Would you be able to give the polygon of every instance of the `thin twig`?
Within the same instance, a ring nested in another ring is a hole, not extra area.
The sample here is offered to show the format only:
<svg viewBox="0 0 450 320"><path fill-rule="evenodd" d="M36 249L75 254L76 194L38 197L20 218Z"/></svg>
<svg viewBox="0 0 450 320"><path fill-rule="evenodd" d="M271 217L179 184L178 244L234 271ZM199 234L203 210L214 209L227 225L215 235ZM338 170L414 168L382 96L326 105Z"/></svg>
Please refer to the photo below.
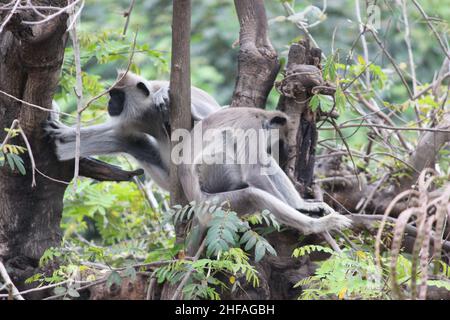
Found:
<svg viewBox="0 0 450 320"><path fill-rule="evenodd" d="M128 10L125 12L126 18L125 24L124 27L122 34L123 37L125 37L128 27L131 15L133 9L135 4L135 0L131 0Z"/></svg>
<svg viewBox="0 0 450 320"><path fill-rule="evenodd" d="M4 28L7 24L14 14L17 8L21 1L20 0L16 0L16 1L13 8L12 8L10 12L3 22L0 27L0 34L2 33Z"/></svg>
<svg viewBox="0 0 450 320"><path fill-rule="evenodd" d="M399 76L403 84L407 90L408 95L410 99L414 96L413 95L409 86L399 67L392 56L391 55L387 50L385 46L378 36L373 30L369 29L374 39L383 52L391 63L395 70Z"/></svg>
<svg viewBox="0 0 450 320"><path fill-rule="evenodd" d="M79 112L81 113L85 111L90 105L92 103L96 100L105 95L109 93L111 89L113 89L117 84L123 80L123 79L127 74L130 69L135 52L136 43L137 39L138 31L136 31L133 41L132 48L127 66L125 70L121 76L114 82L112 86L99 94L91 98L86 104Z"/></svg>
<svg viewBox="0 0 450 320"><path fill-rule="evenodd" d="M333 249L335 251L340 254L342 253L342 251L333 237L332 238L328 231L326 231L320 234L324 237L324 238L330 245Z"/></svg>
<svg viewBox="0 0 450 320"><path fill-rule="evenodd" d="M18 300L25 300L19 292L19 291L16 287L11 280L5 267L2 261L0 261L0 274L4 280L5 284L10 288L10 297L16 298Z"/></svg>
<svg viewBox="0 0 450 320"><path fill-rule="evenodd" d="M74 60L75 64L76 76L76 81L74 89L77 100L77 113L75 147L75 157L74 168L73 187L75 191L77 188L77 183L79 172L80 149L81 127L81 114L80 110L82 109L83 97L82 72L81 66L80 49L77 33L77 29L78 19L75 12L75 7L72 7L70 11L70 18L71 22L69 27L71 40L72 40Z"/></svg>
<svg viewBox="0 0 450 320"><path fill-rule="evenodd" d="M373 189L367 197L363 205L359 211L359 213L363 213L367 206L372 200L375 195L375 193L384 182L389 177L390 173L385 173L383 176L377 183Z"/></svg>
<svg viewBox="0 0 450 320"><path fill-rule="evenodd" d="M43 19L36 21L22 21L23 24L30 25L36 25L44 23L53 19L67 11L72 8L79 2L82 0L73 0L75 1L71 3L67 6L62 8L56 12L50 15L49 15L44 19Z"/></svg>
<svg viewBox="0 0 450 320"><path fill-rule="evenodd" d="M405 28L405 35L404 37L407 48L411 75L413 88L413 96L417 95L417 82L415 68L413 53L411 44L410 33L410 29L408 17L406 4L406 0L401 0L402 12ZM420 121L420 114L417 102L413 101L414 110L416 115L417 121Z"/></svg>
<svg viewBox="0 0 450 320"><path fill-rule="evenodd" d="M80 15L82 10L83 10L85 2L83 0L82 2L79 9L78 10L72 17L71 20L71 22L66 31L66 32L70 32L74 26ZM76 8L72 9L75 10L75 9Z"/></svg>
<svg viewBox="0 0 450 320"><path fill-rule="evenodd" d="M186 274L181 281L174 294L171 300L176 300L181 294L182 290L186 284L194 270L194 268L191 268ZM194 262L198 260L204 249L206 245L206 237L201 244L196 254L195 255L193 260Z"/></svg>
<svg viewBox="0 0 450 320"><path fill-rule="evenodd" d="M319 46L306 27L300 22L295 22L295 25L305 33L305 34L317 49ZM283 3L282 4L286 11L289 15L294 15L295 13L295 11L287 1L283 1ZM322 58L326 58L326 57L322 50L321 52Z"/></svg>
<svg viewBox="0 0 450 320"><path fill-rule="evenodd" d="M362 23L360 4L359 0L355 0L355 9L357 18L359 25L359 29L361 36L361 40L363 48L364 59L367 65L369 62L369 53L366 39L365 34L366 29L366 25ZM366 84L367 88L371 88L370 77L370 71L368 68L365 70Z"/></svg>
<svg viewBox="0 0 450 320"><path fill-rule="evenodd" d="M18 98L1 90L0 89L0 94L2 94L14 100L23 104L23 105L35 108L45 112L48 112L63 115L69 117L75 118L77 117L67 113L56 110L45 108L41 106L31 103L28 102Z"/></svg>
<svg viewBox="0 0 450 320"><path fill-rule="evenodd" d="M414 4L426 21L428 25L432 31L444 53L447 57L449 60L450 58L450 52L448 48L445 45L443 41L434 27L430 20L428 16L420 5L416 0L412 0L412 1Z"/></svg>
<svg viewBox="0 0 450 320"><path fill-rule="evenodd" d="M31 146L24 131L21 126L18 120L17 119L18 123L17 124L18 128L23 140L24 140L28 153L30 160L32 168L32 182L31 187L35 187L36 185L36 181L35 176L36 166L35 161L31 147Z"/></svg>
<svg viewBox="0 0 450 320"><path fill-rule="evenodd" d="M347 125L339 125L338 128L341 129L349 128L362 127L367 127L380 128L389 130L410 131L422 131L435 132L450 133L450 129L434 128L429 128L407 127L401 127L389 126L377 124L351 124ZM335 127L322 127L321 130L335 130Z"/></svg>

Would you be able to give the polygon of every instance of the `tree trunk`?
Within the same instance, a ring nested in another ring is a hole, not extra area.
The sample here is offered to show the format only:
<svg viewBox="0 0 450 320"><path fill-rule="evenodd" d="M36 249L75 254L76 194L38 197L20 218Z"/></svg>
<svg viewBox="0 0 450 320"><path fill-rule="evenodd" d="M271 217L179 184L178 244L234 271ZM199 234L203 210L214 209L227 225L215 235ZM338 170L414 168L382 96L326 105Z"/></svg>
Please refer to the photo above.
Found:
<svg viewBox="0 0 450 320"><path fill-rule="evenodd" d="M32 165L27 152L21 155L27 174L22 176L17 170L12 171L7 164L0 168L0 260L4 261L12 280L20 288L24 288L23 281L35 273L38 261L47 248L59 246L62 236L60 228L64 192L73 175L74 161L59 162L53 152L53 145L44 135L42 125L50 113L29 105L30 104L47 109L52 109L53 95L58 85L67 37L66 30L67 14L62 14L42 24L32 26L22 24L22 14L27 20L42 19L33 12L22 11L13 15L0 35L0 144L4 141L6 134L3 128L10 128L14 120L18 120L30 144L36 167L45 177L36 172L36 186L32 188ZM80 160L80 175L100 180L127 181L144 172L140 170L129 172L93 159L85 158ZM24 140L19 136L8 140L8 144L25 146ZM41 5L66 6L66 1L41 1ZM2 20L8 15L9 11L0 12ZM67 182L57 182L49 178Z"/></svg>
<svg viewBox="0 0 450 320"><path fill-rule="evenodd" d="M267 35L267 23L263 1L242 1L236 0L235 2L241 27L240 36L240 46L237 82L231 106L239 106L264 108L267 97L272 88L279 69L278 59ZM316 140L315 114L309 109L307 100L311 87L321 82L321 76L318 67L320 63L320 51L309 48L309 43L301 43L292 45L290 52L287 73L294 74L305 64L312 64L305 69L315 68L312 76L292 77L286 80L284 89L291 88L291 95L282 97L279 104L279 108L289 114L292 120L289 124L290 130L289 154L294 156L294 161L288 163L293 167L284 166L288 174L293 180L309 185L312 181ZM292 288L301 279L311 274L313 269L309 256L301 259L293 259L291 255L294 248L301 245L298 232L294 230L287 230L281 233L274 232L265 236L277 252L277 257L267 256L260 262L254 264L259 273L260 285L257 289L246 284L243 293L223 295L223 299L296 299L302 290ZM318 238L313 236L305 238L303 244L317 242Z"/></svg>
<svg viewBox="0 0 450 320"><path fill-rule="evenodd" d="M239 41L240 49L238 59L238 74L231 104L232 107L250 107L265 108L267 97L273 86L274 81L279 70L279 63L277 54L270 41L268 35L266 14L263 0L235 0L235 5L240 25L240 32Z"/></svg>
<svg viewBox="0 0 450 320"><path fill-rule="evenodd" d="M190 69L190 41L191 19L191 0L173 0L173 7L172 32L172 55L170 85L170 125L172 133L178 129L185 129L190 131L192 123L191 112L191 92ZM172 160L170 170L170 197L171 205L186 205L187 201L178 177L178 167ZM176 292L177 285L174 286L166 283L163 288L161 295L161 299L166 300L173 298ZM186 236L185 232L186 228L186 223L181 223L175 226L176 232L176 243L183 243ZM172 141L172 149L175 144L180 143L177 141Z"/></svg>
<svg viewBox="0 0 450 320"><path fill-rule="evenodd" d="M281 164L283 169L295 184L299 192L305 197L306 188L311 187L313 181L315 157L315 149L317 141L316 117L316 113L309 108L309 102L313 94L311 91L313 87L321 85L323 81L320 67L321 50L316 48L311 48L308 40L303 40L298 43L292 44L289 51L288 60L285 72L285 78L277 85L281 95L277 109L287 113L290 118L287 146L288 152L286 162Z"/></svg>
<svg viewBox="0 0 450 320"><path fill-rule="evenodd" d="M173 7L172 32L172 53L171 66L170 89L170 121L171 131L179 129L191 130L191 91L190 68L190 40L191 18L191 4L190 0L173 0ZM170 169L171 205L182 204L186 204L186 200L178 178L177 164L172 163ZM174 145L179 141L173 141Z"/></svg>
<svg viewBox="0 0 450 320"><path fill-rule="evenodd" d="M60 245L61 235L59 226L63 204L62 200L67 184L54 182L37 174L36 186L32 187L32 169L28 155L21 156L25 160L26 176L5 166L0 169L0 259L7 260L13 258L10 262L11 267L35 266L44 251L49 247ZM58 84L66 40L65 30L67 16L63 14L45 23L31 27L22 25L20 15L15 13L0 36L0 90L24 101L49 109L52 105L52 98ZM0 99L0 142L5 136L3 129L10 127L15 118L19 121L30 143L37 168L46 175L59 180L66 180L70 178L68 164L58 162L52 151L52 145L44 138L41 125L48 118L48 113L29 106L1 94ZM20 135L10 141L10 143L26 146ZM65 1L59 1L59 5L63 5ZM20 262L14 263L18 258Z"/></svg>

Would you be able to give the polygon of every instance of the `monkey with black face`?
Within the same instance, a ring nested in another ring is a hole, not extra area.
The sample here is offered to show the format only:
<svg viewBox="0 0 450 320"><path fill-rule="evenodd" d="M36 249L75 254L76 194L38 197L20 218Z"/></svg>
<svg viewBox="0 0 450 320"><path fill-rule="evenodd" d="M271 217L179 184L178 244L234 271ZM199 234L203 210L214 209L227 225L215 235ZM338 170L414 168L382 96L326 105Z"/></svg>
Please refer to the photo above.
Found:
<svg viewBox="0 0 450 320"><path fill-rule="evenodd" d="M342 228L350 224L350 220L338 214L323 202L314 203L306 202L300 197L289 179L267 151L268 147L264 141L257 151L267 157L273 174L267 175L260 173L266 163L205 164L198 161L200 155L207 154L215 157L217 148L212 142L199 149L194 147L192 155L195 160L192 164L181 164L179 177L186 195L190 201L195 200L199 202L214 199L228 202L233 210L241 214L250 213L265 209L271 211L282 223L295 228L306 234ZM85 156L127 152L137 159L149 175L163 188L168 189L168 173L170 161L170 140L167 122L168 82L148 81L129 72L111 91L108 109L111 119L103 124L82 128L80 155ZM282 134L286 129L287 116L283 113L250 108L236 108L219 110L219 106L212 97L199 89L192 88L192 113L194 121L204 119L196 127L200 125L205 129L211 128L226 131L225 128L262 130L279 129ZM57 155L60 160L74 159L75 149L75 128L65 126L58 122L50 121L46 130L55 140ZM315 219L301 213L310 213L326 212L327 216ZM199 221L202 227L206 226L206 221Z"/></svg>
<svg viewBox="0 0 450 320"><path fill-rule="evenodd" d="M168 190L169 186L170 148L170 130L168 126L168 115L169 81L149 81L131 72L124 74L120 71L117 78L122 79L109 91L110 99L108 105L108 111L110 118L103 124L81 127L80 134L80 156L85 157L95 155L122 153L127 153L133 156L145 170L148 175L162 188ZM54 119L48 122L45 128L55 143L57 157L60 161L73 159L75 155L76 131L75 127L69 127ZM219 104L207 93L193 86L191 93L192 98L191 110L193 121L200 120L220 108Z"/></svg>
<svg viewBox="0 0 450 320"><path fill-rule="evenodd" d="M196 124L190 135L190 139L184 139L180 146L192 157L184 159L185 163L180 164L179 173L179 178L188 201L195 201L199 203L206 201L220 203L227 202L231 208L239 214L253 213L265 209L269 210L281 223L299 230L304 234L319 233L335 229L341 229L350 225L351 221L347 218L337 213L330 207L322 202L307 202L301 198L290 180L269 152L269 134L273 129L278 130L278 138L282 141L286 136L288 115L278 111L267 111L254 108L227 108L215 112ZM249 130L263 133L263 139L252 140L247 144L238 143ZM225 148L222 148L220 139L212 139L207 135L226 136L230 130L241 130L238 134L225 142ZM245 162L248 158L248 147L258 143L258 156L253 158L253 162ZM208 217L195 217L200 224L200 233L206 228ZM302 213L326 213L322 218L313 218ZM201 142L195 136L195 132L202 132ZM219 158L221 163L213 162ZM198 143L202 144L199 149Z"/></svg>

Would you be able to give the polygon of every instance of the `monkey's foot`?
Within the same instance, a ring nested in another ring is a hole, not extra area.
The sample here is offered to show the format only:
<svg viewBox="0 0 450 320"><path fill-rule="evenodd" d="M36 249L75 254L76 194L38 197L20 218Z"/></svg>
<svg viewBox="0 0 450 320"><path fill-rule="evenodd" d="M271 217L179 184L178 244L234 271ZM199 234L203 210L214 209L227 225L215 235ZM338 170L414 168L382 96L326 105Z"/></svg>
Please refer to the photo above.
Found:
<svg viewBox="0 0 450 320"><path fill-rule="evenodd" d="M330 214L335 213L334 209L330 207L330 206L323 202L311 201L312 202L306 201L305 201L303 205L303 207L296 209L300 212L314 217L323 217Z"/></svg>
<svg viewBox="0 0 450 320"><path fill-rule="evenodd" d="M347 228L351 226L352 222L350 219L338 213L334 212L324 217L317 219L317 223L315 223L313 229L313 233L321 233L326 231L335 230L339 230Z"/></svg>

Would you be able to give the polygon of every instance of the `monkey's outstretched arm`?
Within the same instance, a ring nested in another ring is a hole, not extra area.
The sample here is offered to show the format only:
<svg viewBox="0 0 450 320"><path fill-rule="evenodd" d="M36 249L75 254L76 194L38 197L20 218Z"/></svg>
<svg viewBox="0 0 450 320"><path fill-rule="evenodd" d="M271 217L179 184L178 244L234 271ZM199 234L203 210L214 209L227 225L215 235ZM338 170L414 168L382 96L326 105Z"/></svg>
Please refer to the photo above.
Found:
<svg viewBox="0 0 450 320"><path fill-rule="evenodd" d="M84 157L96 155L120 153L126 153L134 157L156 183L164 189L168 189L169 173L161 158L161 152L157 142L148 135L143 133L137 133L126 135L122 132L118 134L110 123L107 123L98 125L86 127L82 127L80 131L80 156ZM66 126L58 122L51 121L47 124L45 129L55 143L57 158L62 161L73 159L75 155L76 133L75 128Z"/></svg>
<svg viewBox="0 0 450 320"><path fill-rule="evenodd" d="M160 152L156 143L149 135L142 133L136 133L127 135L123 132L118 132L112 123L108 122L107 123L80 128L80 156L86 157L87 156L117 153L128 153L143 163L162 166ZM67 160L75 158L76 136L76 129L55 121L49 121L45 127L47 134L54 140L56 147L56 152L59 160Z"/></svg>
<svg viewBox="0 0 450 320"><path fill-rule="evenodd" d="M124 152L123 147L119 139L115 136L112 124L108 122L107 123L80 128L80 156L87 157L85 156L97 155L121 152ZM76 128L67 126L58 121L48 121L44 128L46 132L54 142L56 147L55 151L58 159L62 161L72 159L75 157L76 136Z"/></svg>
<svg viewBox="0 0 450 320"><path fill-rule="evenodd" d="M298 192L295 188L292 182L277 164L275 167L275 160L272 159L272 168L276 168L276 172L270 175L262 175L256 176L257 180L253 184L262 189L276 196L292 207L301 212L313 214L318 214L323 215L335 212L333 209L324 202L316 201L309 202L301 198Z"/></svg>
<svg viewBox="0 0 450 320"><path fill-rule="evenodd" d="M228 201L232 209L238 212L256 212L265 209L269 210L281 223L299 230L304 234L319 233L326 231L337 229L342 229L349 226L351 222L348 218L335 212L320 218L312 218L299 212L271 194L258 188L252 187L221 193L212 194L205 198L217 199L219 203L224 201Z"/></svg>

